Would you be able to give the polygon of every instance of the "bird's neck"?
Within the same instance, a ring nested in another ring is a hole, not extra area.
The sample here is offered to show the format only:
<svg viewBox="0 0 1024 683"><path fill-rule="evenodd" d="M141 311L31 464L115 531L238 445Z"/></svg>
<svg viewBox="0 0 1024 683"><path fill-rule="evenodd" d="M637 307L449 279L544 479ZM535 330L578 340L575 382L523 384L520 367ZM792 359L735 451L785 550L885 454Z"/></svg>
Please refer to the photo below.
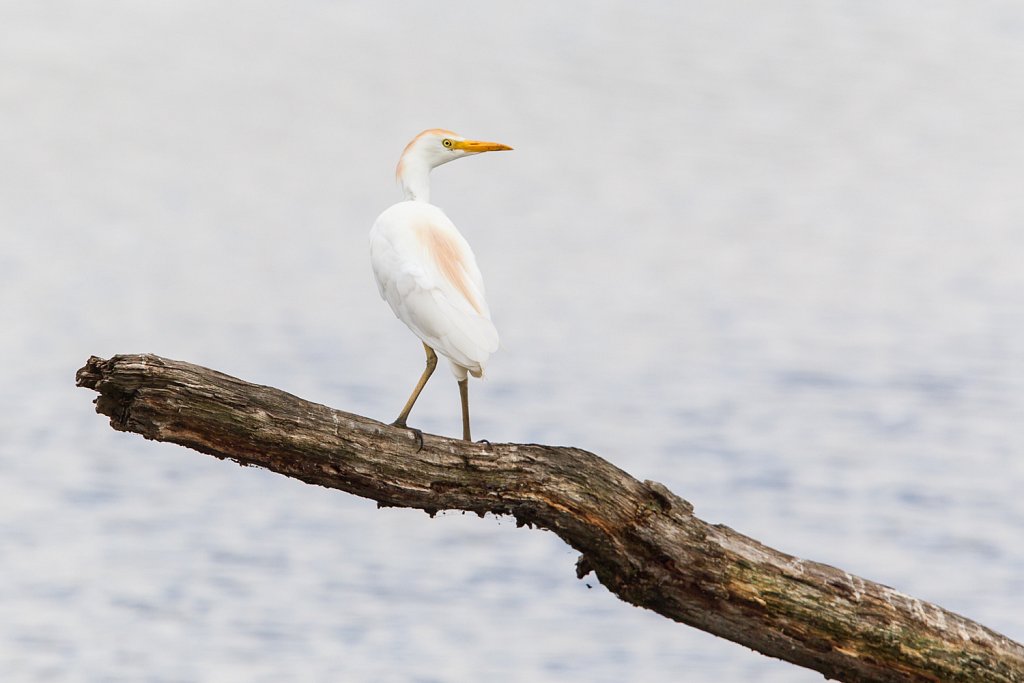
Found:
<svg viewBox="0 0 1024 683"><path fill-rule="evenodd" d="M426 162L415 158L403 158L400 164L396 175L403 192L405 200L429 202L430 188L429 176L431 168Z"/></svg>

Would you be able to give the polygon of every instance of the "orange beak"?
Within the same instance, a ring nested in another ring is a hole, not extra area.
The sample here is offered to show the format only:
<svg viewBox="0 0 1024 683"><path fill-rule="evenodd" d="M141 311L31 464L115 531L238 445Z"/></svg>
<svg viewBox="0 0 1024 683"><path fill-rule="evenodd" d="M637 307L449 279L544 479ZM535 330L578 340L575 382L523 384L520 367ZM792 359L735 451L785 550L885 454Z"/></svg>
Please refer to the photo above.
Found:
<svg viewBox="0 0 1024 683"><path fill-rule="evenodd" d="M476 153L492 151L496 151L513 150L510 146L505 145L501 143L472 140L465 140L461 141L454 141L454 148L471 153Z"/></svg>

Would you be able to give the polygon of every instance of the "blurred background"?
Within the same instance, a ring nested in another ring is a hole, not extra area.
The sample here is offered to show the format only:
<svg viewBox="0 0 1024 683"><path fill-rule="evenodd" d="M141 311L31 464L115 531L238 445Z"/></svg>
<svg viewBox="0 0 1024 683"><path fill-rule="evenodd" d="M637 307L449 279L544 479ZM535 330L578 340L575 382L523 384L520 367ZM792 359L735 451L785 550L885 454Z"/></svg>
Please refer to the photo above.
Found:
<svg viewBox="0 0 1024 683"><path fill-rule="evenodd" d="M593 579L574 579L575 553L550 533L515 528L513 520L398 510L111 430L73 377L89 356L146 351L190 361L377 419L393 420L422 368L422 347L379 299L368 263L367 233L377 214L400 197L392 172L404 144L421 129L440 126L516 148L444 166L434 173L432 200L446 210L477 251L503 347L472 392L476 438L572 445L592 450L638 477L659 480L693 503L703 520L724 523L786 552L835 565L961 613L1018 640L1024 639L1024 7L1004 1L627 3L615 2L424 3L12 0L0 6L0 230L0 679L7 681L818 681L818 676L620 602ZM410 423L440 434L460 434L457 384L442 368L417 404Z"/></svg>

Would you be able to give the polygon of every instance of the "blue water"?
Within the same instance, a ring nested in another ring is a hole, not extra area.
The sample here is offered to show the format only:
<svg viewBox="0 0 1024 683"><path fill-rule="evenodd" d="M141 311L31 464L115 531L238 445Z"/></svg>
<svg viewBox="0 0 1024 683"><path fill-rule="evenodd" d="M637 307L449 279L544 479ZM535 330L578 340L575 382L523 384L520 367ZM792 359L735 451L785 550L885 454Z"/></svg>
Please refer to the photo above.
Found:
<svg viewBox="0 0 1024 683"><path fill-rule="evenodd" d="M0 681L813 681L821 678L618 601L593 580L574 579L575 553L550 533L516 528L511 520L375 508L373 503L108 429L73 376L91 353L151 352L195 362L353 412L393 420L422 367L421 348L376 295L365 238L375 216L400 196L391 179L398 153L413 133L435 125L512 145L517 151L449 164L435 173L433 196L474 244L504 347L471 390L477 438L579 445L678 492L708 521L725 523L782 550L832 564L967 615L1020 641L1024 635L1024 230L1024 9L1009 2L711 3L381 3L87 3L13 1L0 6L0 349ZM411 423L435 433L460 433L456 383L439 371L413 413Z"/></svg>

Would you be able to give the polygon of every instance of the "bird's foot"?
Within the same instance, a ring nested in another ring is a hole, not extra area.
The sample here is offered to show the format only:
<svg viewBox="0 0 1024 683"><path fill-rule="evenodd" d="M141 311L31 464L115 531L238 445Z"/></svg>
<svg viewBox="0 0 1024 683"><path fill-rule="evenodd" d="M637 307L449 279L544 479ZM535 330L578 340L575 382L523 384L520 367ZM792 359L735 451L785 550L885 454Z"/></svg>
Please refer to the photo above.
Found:
<svg viewBox="0 0 1024 683"><path fill-rule="evenodd" d="M423 450L424 446L423 432L416 428L409 427L404 420L397 420L390 424L392 426L409 430L413 433L418 443L416 451L417 453Z"/></svg>

